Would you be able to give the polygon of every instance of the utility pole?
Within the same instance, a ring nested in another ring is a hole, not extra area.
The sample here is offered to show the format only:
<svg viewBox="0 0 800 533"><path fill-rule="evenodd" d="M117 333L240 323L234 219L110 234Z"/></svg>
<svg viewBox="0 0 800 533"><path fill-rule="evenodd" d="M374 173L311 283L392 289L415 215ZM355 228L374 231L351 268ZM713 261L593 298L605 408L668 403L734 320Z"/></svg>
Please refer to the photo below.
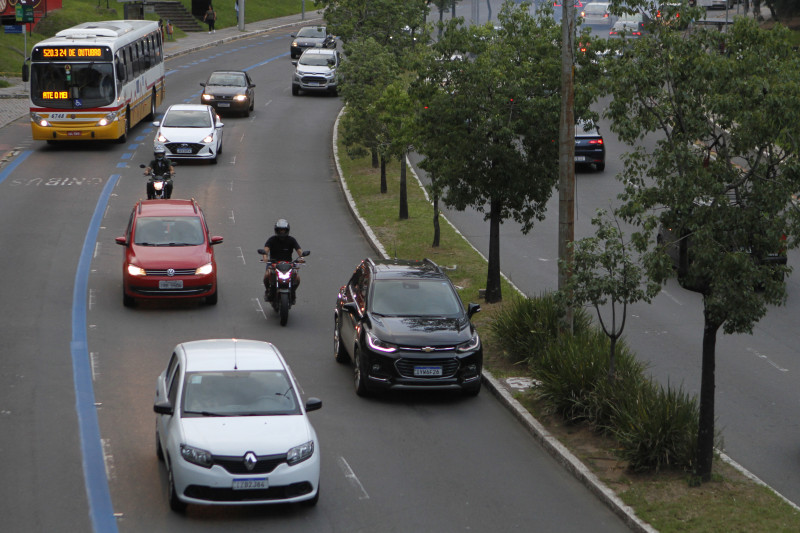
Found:
<svg viewBox="0 0 800 533"><path fill-rule="evenodd" d="M560 263L558 274L558 290L564 290L571 276L573 259L571 244L574 240L574 212L575 166L574 160L575 146L574 91L574 59L575 9L574 0L562 0L562 48L561 95L561 107L559 133L559 233L558 251ZM566 324L571 331L573 317L572 306L567 308Z"/></svg>

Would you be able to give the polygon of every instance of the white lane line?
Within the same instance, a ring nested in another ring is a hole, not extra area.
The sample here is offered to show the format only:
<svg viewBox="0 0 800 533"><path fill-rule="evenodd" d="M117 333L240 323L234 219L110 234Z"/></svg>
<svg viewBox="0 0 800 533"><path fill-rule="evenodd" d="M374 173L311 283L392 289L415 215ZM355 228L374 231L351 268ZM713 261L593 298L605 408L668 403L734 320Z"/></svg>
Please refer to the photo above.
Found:
<svg viewBox="0 0 800 533"><path fill-rule="evenodd" d="M751 348L746 349L757 357L764 360L769 363L773 367L781 372L788 372L788 369L784 368L780 366L776 363L769 359L769 357Z"/></svg>
<svg viewBox="0 0 800 533"><path fill-rule="evenodd" d="M110 450L111 446L109 440L105 438L101 438L101 445L103 453L103 457L106 475L108 480L115 480L115 470L113 456Z"/></svg>
<svg viewBox="0 0 800 533"><path fill-rule="evenodd" d="M678 305L682 306L683 304L677 299L670 294L667 290L663 289L660 292L669 298L675 303Z"/></svg>
<svg viewBox="0 0 800 533"><path fill-rule="evenodd" d="M245 264L246 264L245 258L243 254L243 250L239 245L237 248L239 251L239 257L244 265Z"/></svg>
<svg viewBox="0 0 800 533"><path fill-rule="evenodd" d="M265 320L266 320L266 314L259 298L253 298L252 301L255 302L256 311L260 313L261 313Z"/></svg>
<svg viewBox="0 0 800 533"><path fill-rule="evenodd" d="M347 462L343 457L339 457L339 463L344 473L345 477L360 493L358 499L361 500L370 499L368 494Z"/></svg>

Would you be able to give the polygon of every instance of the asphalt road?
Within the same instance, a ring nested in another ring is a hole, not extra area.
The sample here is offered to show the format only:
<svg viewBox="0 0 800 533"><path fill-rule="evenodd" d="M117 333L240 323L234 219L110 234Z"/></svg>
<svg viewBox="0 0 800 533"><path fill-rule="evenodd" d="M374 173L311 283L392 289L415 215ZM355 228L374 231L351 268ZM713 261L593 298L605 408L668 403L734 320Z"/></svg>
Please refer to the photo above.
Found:
<svg viewBox="0 0 800 533"><path fill-rule="evenodd" d="M488 393L468 400L459 395L405 394L365 400L353 394L350 369L334 362L332 351L332 309L337 291L361 259L373 254L347 210L331 161L332 128L341 100L323 96L291 97L288 29L184 56L169 62L167 103L196 102L207 73L213 69L247 68L256 83L256 112L248 118L225 117L224 151L217 166L188 163L178 166L174 197L195 197L205 211L213 232L226 238L216 249L220 273L220 304L210 307L189 303L147 303L132 309L122 307L121 269L122 249L113 242L123 231L135 201L144 195L145 181L137 165L150 159L154 129L147 123L134 128L127 144L54 147L29 141L30 132L20 121L0 131L0 142L22 147L18 164L4 167L0 183L0 239L7 251L0 256L2 278L0 390L2 399L0 449L5 457L0 502L4 530L17 531L150 531L248 531L274 527L282 531L626 531L625 525L536 444L512 416ZM274 342L290 363L306 395L323 399L323 409L310 415L322 442L321 500L313 510L296 506L191 508L185 517L168 511L165 472L155 457L152 404L155 380L177 342L212 337L254 338ZM285 329L261 301L263 267L256 254L278 217L288 218L303 248L311 251L297 299ZM91 438L93 418L100 441L81 441L79 431Z"/></svg>

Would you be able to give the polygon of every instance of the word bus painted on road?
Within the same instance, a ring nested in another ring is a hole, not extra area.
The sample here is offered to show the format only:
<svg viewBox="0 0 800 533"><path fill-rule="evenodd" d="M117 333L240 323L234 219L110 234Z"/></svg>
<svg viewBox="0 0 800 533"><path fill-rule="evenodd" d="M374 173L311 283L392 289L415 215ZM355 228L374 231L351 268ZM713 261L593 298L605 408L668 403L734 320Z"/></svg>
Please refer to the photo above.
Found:
<svg viewBox="0 0 800 533"><path fill-rule="evenodd" d="M131 127L146 118L153 120L157 106L163 102L165 95L165 80L162 36L158 22L141 20L121 20L83 23L59 32L53 37L37 43L31 51L30 64L23 67L23 79L30 78L30 115L33 139L51 141L115 139L124 142Z"/></svg>

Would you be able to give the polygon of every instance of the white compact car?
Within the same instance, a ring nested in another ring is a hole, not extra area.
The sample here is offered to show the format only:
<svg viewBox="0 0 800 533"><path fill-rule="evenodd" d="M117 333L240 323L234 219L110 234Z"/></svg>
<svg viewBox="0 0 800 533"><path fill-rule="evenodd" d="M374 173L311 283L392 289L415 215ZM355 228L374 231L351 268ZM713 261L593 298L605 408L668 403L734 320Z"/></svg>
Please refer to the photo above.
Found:
<svg viewBox="0 0 800 533"><path fill-rule="evenodd" d="M332 95L338 95L338 79L337 70L341 61L338 51L334 49L320 48L309 48L304 51L298 60L291 62L296 67L292 78L292 94L296 96L302 91L325 92Z"/></svg>
<svg viewBox="0 0 800 533"><path fill-rule="evenodd" d="M228 505L267 504L301 502L314 506L319 499L320 451L317 437L306 413L321 408L323 402L311 397L303 404L292 372L275 346L268 342L233 339L210 339L182 343L176 346L166 368L158 378L155 399L157 456L165 462L168 475L169 505L174 511L183 512L187 504Z"/></svg>
<svg viewBox="0 0 800 533"><path fill-rule="evenodd" d="M152 122L158 128L154 141L154 148L163 147L168 158L173 160L182 159L209 159L213 164L217 162L218 155L222 152L223 142L223 124L212 106L201 104L176 104L169 107L160 121Z"/></svg>

